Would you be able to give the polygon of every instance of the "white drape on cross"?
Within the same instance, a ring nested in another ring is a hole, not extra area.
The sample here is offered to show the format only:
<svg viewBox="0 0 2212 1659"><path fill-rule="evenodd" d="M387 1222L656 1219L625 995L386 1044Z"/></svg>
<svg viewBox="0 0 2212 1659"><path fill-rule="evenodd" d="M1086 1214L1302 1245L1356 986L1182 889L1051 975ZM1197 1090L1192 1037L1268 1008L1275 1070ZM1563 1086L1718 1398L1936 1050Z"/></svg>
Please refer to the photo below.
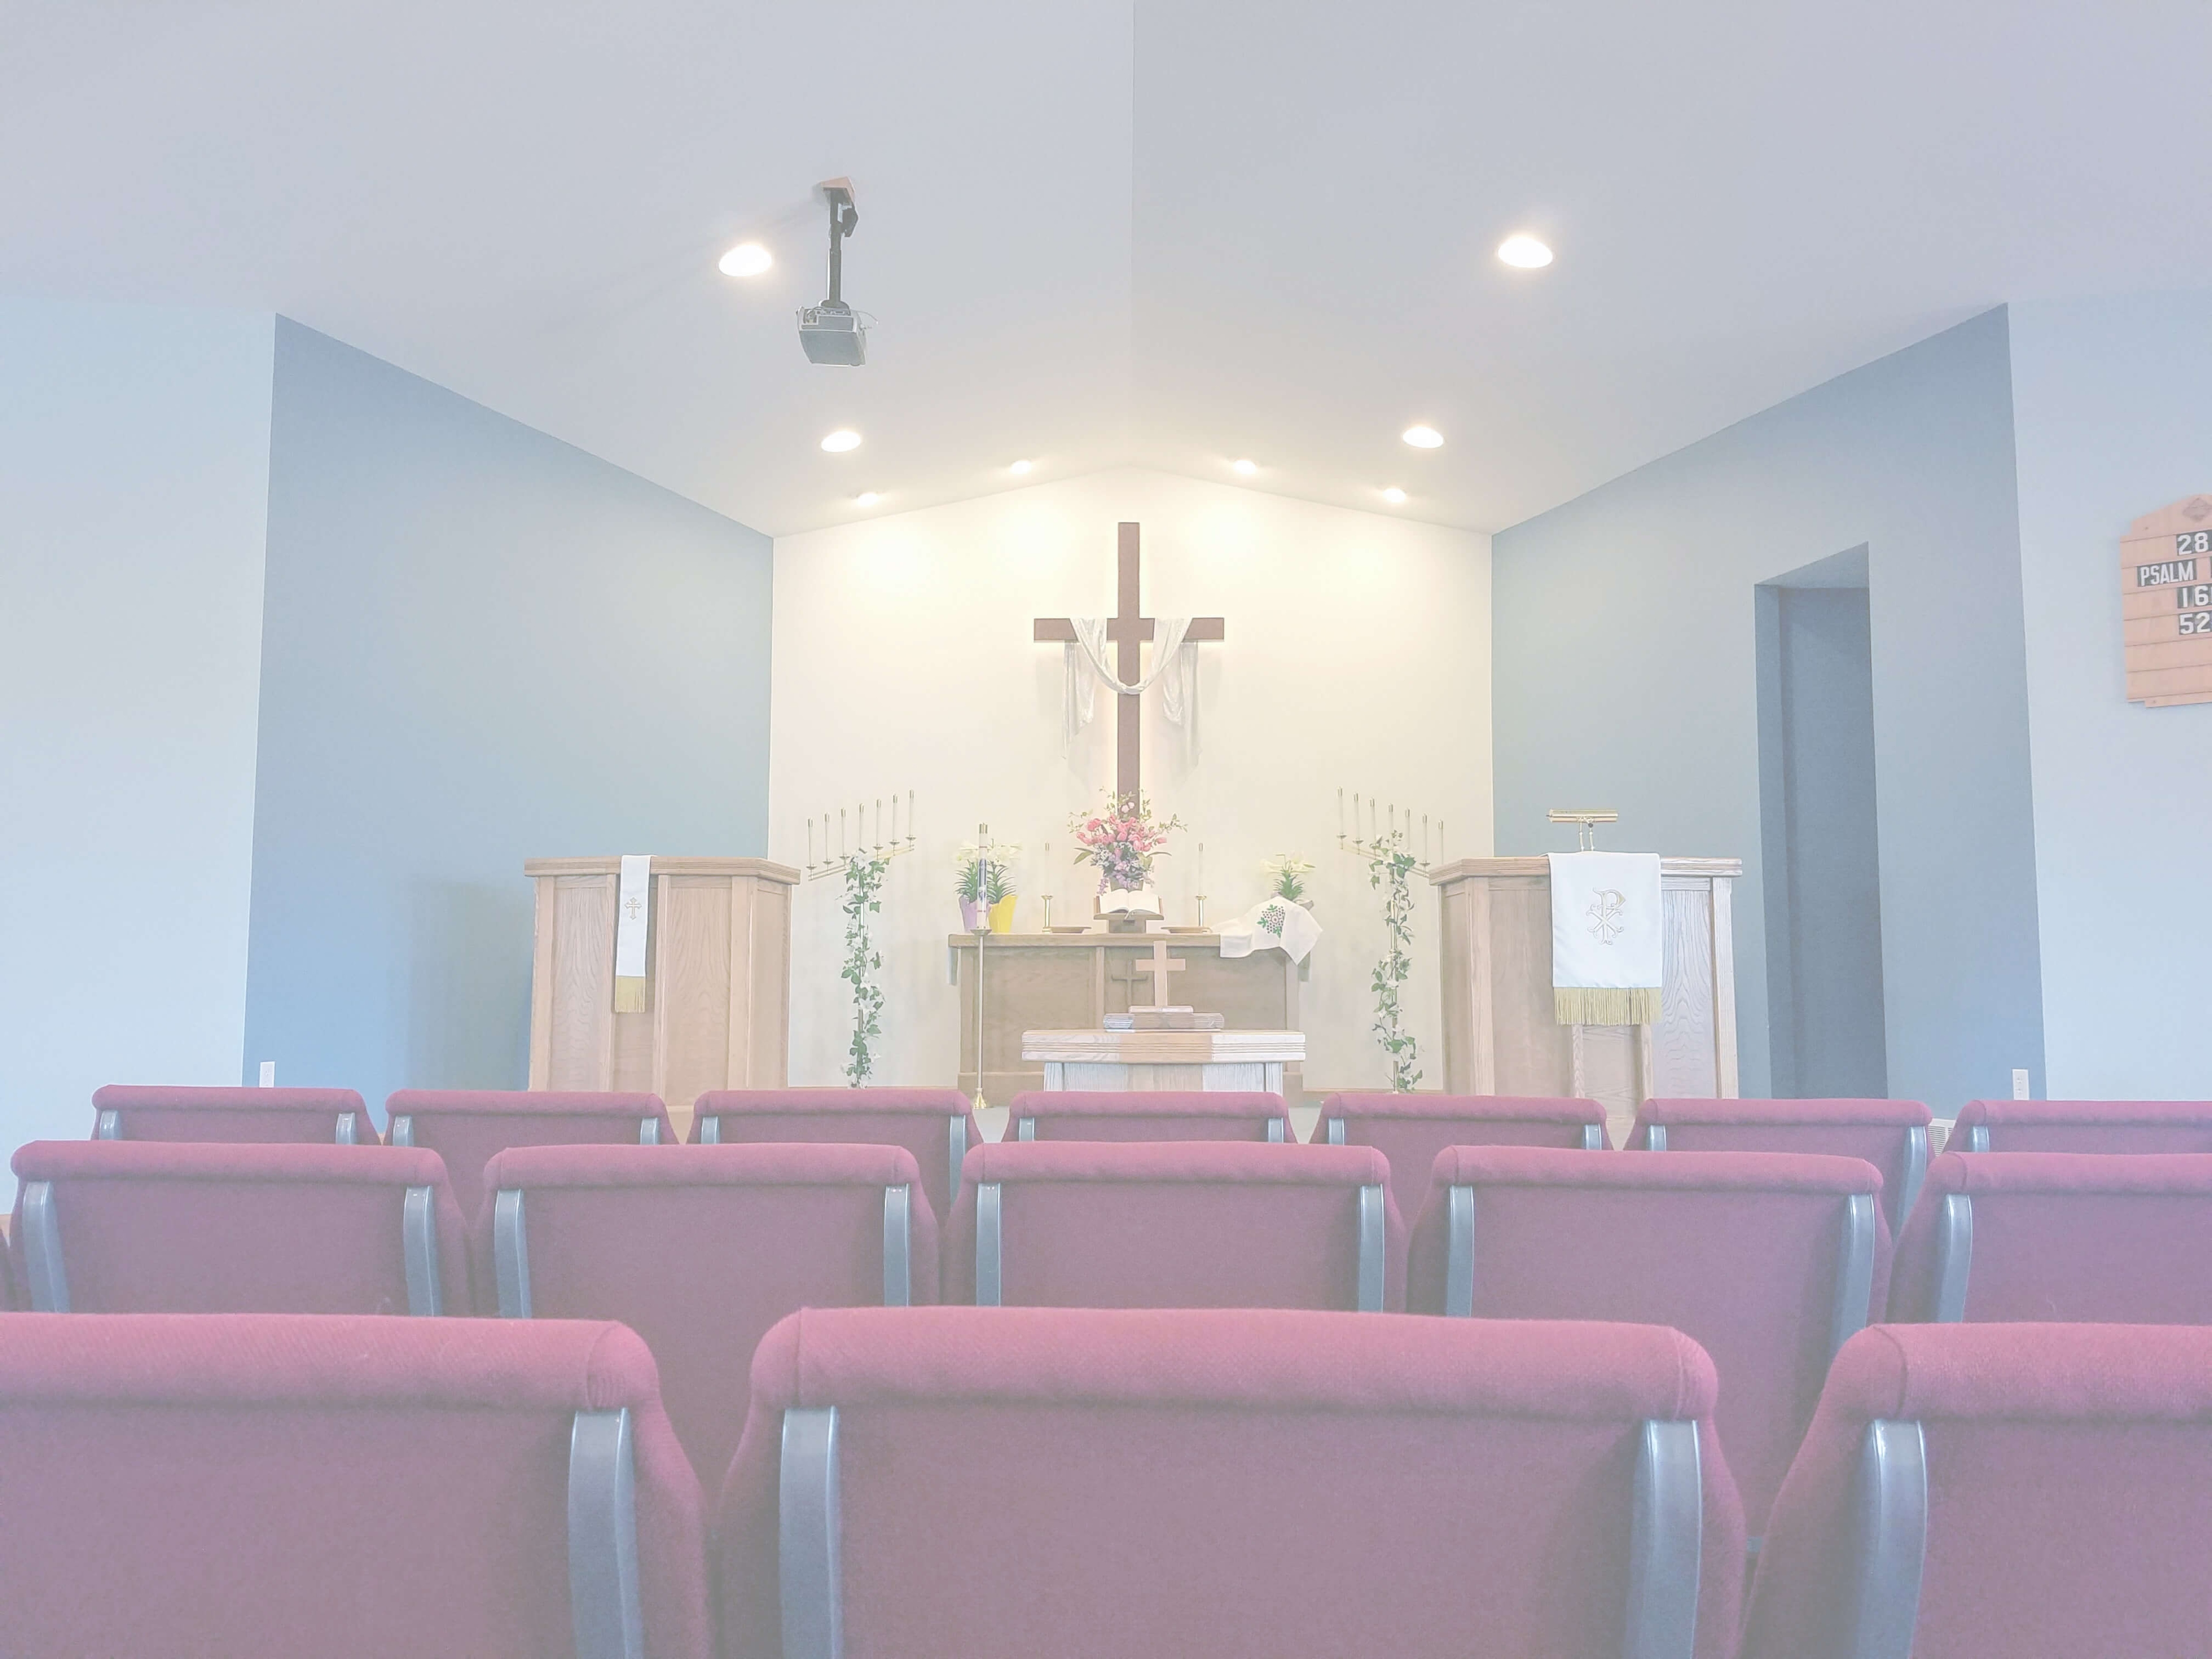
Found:
<svg viewBox="0 0 2212 1659"><path fill-rule="evenodd" d="M1095 717L1097 689L1102 681L1117 695L1139 696L1157 683L1162 686L1162 713L1184 733L1187 758L1195 760L1199 750L1196 645L1185 640L1192 619L1186 617L1160 618L1150 669L1134 685L1122 683L1109 663L1107 617L1071 617L1075 638L1064 645L1064 750L1072 750L1079 732Z"/></svg>

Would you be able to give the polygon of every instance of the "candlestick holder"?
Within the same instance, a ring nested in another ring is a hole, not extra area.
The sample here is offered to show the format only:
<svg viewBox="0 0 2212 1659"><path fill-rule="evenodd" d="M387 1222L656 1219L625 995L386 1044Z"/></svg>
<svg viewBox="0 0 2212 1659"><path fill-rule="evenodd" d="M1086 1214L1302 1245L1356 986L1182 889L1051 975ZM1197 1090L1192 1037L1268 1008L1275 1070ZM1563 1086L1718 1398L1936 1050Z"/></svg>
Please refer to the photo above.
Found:
<svg viewBox="0 0 2212 1659"><path fill-rule="evenodd" d="M1381 804L1371 795L1365 798L1365 833L1362 834L1362 796L1354 791L1350 797L1349 829L1346 815L1346 791L1339 788L1339 848L1367 860L1394 852L1412 853L1418 845L1419 853L1411 867L1426 876L1434 862L1443 862L1444 822L1440 817L1432 821L1425 813L1419 818L1419 838L1415 842L1415 817L1410 806L1401 812L1395 804Z"/></svg>
<svg viewBox="0 0 2212 1659"><path fill-rule="evenodd" d="M875 798L873 834L871 839L867 801L856 802L848 824L847 808L837 808L836 838L832 840L830 814L826 811L820 816L822 859L816 860L814 818L807 818L807 860L803 870L804 878L809 881L842 874L856 858L892 859L915 850L917 842L913 830L915 792L909 789L907 797L907 834L899 834L899 800L895 792L890 798L890 836L884 836L884 798Z"/></svg>

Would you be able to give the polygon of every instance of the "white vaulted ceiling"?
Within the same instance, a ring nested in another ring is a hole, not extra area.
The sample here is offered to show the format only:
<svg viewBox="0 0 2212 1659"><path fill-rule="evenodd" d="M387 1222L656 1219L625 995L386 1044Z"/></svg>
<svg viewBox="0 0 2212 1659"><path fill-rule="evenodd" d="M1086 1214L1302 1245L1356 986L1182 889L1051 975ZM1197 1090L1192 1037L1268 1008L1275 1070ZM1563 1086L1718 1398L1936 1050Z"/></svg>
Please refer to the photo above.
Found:
<svg viewBox="0 0 2212 1659"><path fill-rule="evenodd" d="M858 491L882 491L881 512L1012 487L1007 462L1035 457L1032 481L1130 462L1226 480L1231 458L1258 460L1253 487L1365 508L1401 484L1408 515L1484 529L1510 524L1818 381L2005 300L2212 283L2212 216L2202 211L2212 109L2185 72L2212 54L2212 11L2201 4L1650 3L1302 5L1277 0L896 4L566 3L70 4L0 0L0 289L279 310L773 533L855 517ZM880 319L864 371L811 367L793 338L792 309L820 295L823 217L808 186L838 173L855 179L863 222L848 252L848 296ZM744 238L767 241L780 263L750 283L720 276L715 257ZM1556 246L1548 271L1510 271L1491 250L1521 228ZM1416 454L1396 434L1417 418L1447 434L1443 449ZM840 424L866 434L855 455L823 455L818 437Z"/></svg>

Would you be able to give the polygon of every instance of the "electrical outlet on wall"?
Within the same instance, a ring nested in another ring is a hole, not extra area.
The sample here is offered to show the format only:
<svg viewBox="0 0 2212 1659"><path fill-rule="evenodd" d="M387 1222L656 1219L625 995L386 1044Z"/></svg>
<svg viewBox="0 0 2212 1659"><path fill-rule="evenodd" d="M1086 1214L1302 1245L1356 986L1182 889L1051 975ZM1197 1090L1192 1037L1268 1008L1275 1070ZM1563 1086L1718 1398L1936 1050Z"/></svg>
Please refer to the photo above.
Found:
<svg viewBox="0 0 2212 1659"><path fill-rule="evenodd" d="M258 1074L258 1086L267 1088L276 1087L276 1062L272 1060L259 1061ZM2022 1077L2024 1073L2015 1073L2015 1079Z"/></svg>
<svg viewBox="0 0 2212 1659"><path fill-rule="evenodd" d="M2012 1071L2012 1097L2016 1100L2026 1100L2031 1098L2030 1072L2024 1068L2016 1068Z"/></svg>

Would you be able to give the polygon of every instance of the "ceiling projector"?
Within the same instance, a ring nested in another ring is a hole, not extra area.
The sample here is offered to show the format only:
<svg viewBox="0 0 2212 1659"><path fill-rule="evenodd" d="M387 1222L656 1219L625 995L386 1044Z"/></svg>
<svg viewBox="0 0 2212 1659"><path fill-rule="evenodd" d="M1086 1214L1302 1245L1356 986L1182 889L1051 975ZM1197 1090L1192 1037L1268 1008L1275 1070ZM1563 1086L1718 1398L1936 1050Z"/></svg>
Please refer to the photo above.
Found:
<svg viewBox="0 0 2212 1659"><path fill-rule="evenodd" d="M823 303L802 308L797 314L799 339L809 360L817 364L856 367L865 364L867 326L874 319L848 306L842 297L842 242L854 232L858 221L850 180L840 178L818 185L830 204L829 293Z"/></svg>

